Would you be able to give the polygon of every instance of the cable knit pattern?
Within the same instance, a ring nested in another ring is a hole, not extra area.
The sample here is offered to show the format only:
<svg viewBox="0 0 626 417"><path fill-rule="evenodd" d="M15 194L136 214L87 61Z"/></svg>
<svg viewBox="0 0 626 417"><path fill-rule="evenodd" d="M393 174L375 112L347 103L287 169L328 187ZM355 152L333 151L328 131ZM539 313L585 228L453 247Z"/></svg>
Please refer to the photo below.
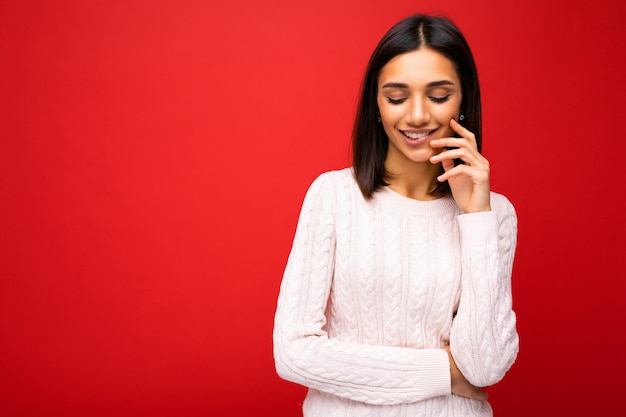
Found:
<svg viewBox="0 0 626 417"><path fill-rule="evenodd" d="M311 185L304 200L293 244L281 285L274 325L274 354L277 372L282 378L310 387L303 406L304 417L443 416L492 416L489 402L477 401L451 394L448 356L443 347L449 344L457 365L469 381L478 386L489 386L499 381L514 362L518 349L515 315L513 311L510 282L517 235L517 219L513 206L504 196L491 192L492 212L463 214L450 197L429 201L412 200L383 187L369 202L363 198L349 168L322 174Z"/></svg>

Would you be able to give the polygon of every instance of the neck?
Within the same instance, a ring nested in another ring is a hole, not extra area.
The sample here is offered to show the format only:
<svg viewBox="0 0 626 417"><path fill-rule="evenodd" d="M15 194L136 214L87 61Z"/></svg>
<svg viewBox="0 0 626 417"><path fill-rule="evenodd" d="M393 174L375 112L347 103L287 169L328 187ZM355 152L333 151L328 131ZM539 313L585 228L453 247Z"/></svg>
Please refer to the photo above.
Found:
<svg viewBox="0 0 626 417"><path fill-rule="evenodd" d="M436 178L439 173L440 168L439 164L433 164L429 162L409 162L401 165L395 164L392 169L386 165L387 170L390 175L386 180L392 190L404 196L412 199L425 201L437 199L437 197L430 194L435 188L437 182Z"/></svg>

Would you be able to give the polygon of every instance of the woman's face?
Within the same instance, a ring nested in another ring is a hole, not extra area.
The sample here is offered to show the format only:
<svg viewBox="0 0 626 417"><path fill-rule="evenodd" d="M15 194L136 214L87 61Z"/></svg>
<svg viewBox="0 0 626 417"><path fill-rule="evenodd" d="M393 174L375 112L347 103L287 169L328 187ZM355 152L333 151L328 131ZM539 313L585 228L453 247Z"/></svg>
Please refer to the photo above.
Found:
<svg viewBox="0 0 626 417"><path fill-rule="evenodd" d="M395 164L404 164L408 162L429 162L429 157L440 152L429 145L430 140L443 137L450 137L454 133L449 124L452 118L458 119L462 97L460 81L452 62L439 53L425 46L417 50L396 56L383 67L379 75L377 101L383 127L389 139L389 147L387 156L386 167L392 171Z"/></svg>

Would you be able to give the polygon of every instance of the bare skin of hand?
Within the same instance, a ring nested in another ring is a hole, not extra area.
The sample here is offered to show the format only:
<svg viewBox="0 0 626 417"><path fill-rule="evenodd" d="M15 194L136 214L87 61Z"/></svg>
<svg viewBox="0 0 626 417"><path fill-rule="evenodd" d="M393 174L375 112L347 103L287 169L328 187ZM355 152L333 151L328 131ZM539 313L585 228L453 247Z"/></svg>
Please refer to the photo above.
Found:
<svg viewBox="0 0 626 417"><path fill-rule="evenodd" d="M454 394L473 399L484 401L488 399L488 393L485 392L469 383L457 367L450 350L450 347L446 345L445 349L448 354L450 363L451 383L452 394Z"/></svg>
<svg viewBox="0 0 626 417"><path fill-rule="evenodd" d="M466 213L490 211L490 166L488 160L478 152L477 143L474 134L459 124L455 119L450 120L450 126L461 138L450 137L431 141L430 145L434 148L439 148L443 149L440 153L429 158L432 163L441 163L445 172L436 179L441 182L448 181L457 206ZM465 163L455 166L453 161L458 158Z"/></svg>

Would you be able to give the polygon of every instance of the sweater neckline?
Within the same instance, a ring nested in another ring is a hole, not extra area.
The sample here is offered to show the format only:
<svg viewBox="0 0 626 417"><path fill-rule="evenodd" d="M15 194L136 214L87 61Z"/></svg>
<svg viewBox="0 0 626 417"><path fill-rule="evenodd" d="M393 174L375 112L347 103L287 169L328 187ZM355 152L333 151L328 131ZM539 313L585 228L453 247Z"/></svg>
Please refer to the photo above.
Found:
<svg viewBox="0 0 626 417"><path fill-rule="evenodd" d="M382 186L374 195L374 199L380 204L387 205L395 209L403 211L410 211L412 214L422 216L432 216L434 217L459 212L459 210L454 200L451 196L442 197L432 200L423 201L410 198L398 193L387 186Z"/></svg>

